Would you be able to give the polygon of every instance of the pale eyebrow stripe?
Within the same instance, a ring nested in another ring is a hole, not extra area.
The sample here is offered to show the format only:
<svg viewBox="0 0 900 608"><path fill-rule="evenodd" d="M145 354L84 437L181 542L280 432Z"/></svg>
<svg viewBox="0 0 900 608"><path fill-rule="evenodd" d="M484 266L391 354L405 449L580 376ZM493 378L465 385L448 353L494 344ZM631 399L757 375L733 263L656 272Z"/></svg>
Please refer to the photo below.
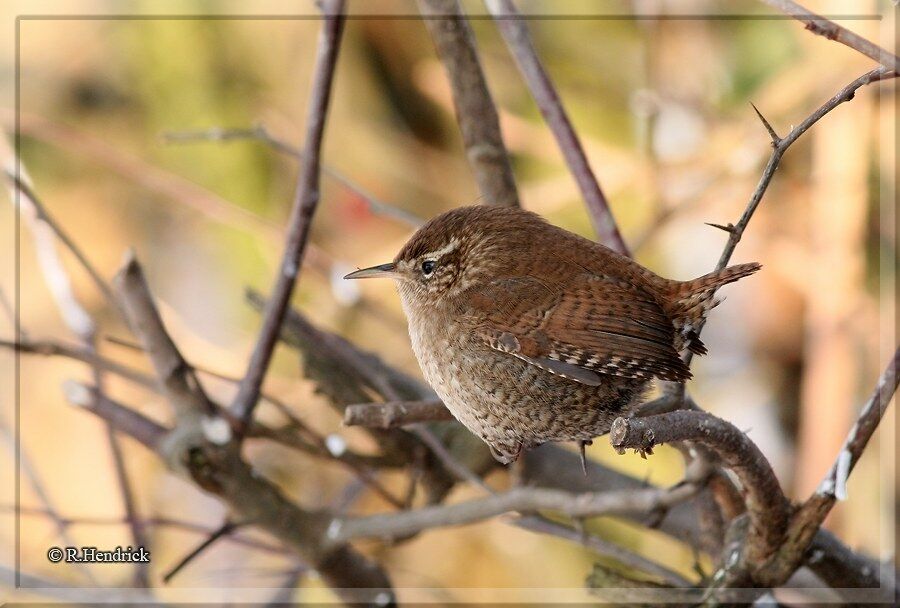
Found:
<svg viewBox="0 0 900 608"><path fill-rule="evenodd" d="M451 252L457 248L460 242L456 239L453 239L444 247L438 250L424 254L424 259L436 259L446 254Z"/></svg>

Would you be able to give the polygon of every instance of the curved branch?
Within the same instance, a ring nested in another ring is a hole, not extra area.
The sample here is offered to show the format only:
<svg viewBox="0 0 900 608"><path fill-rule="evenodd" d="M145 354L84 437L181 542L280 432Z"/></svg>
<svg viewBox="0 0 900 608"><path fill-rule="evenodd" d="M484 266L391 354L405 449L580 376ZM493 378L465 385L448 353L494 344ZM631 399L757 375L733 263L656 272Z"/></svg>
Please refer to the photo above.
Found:
<svg viewBox="0 0 900 608"><path fill-rule="evenodd" d="M769 463L757 446L742 432L728 422L705 412L695 411L679 411L643 418L617 418L610 429L610 444L621 452L628 448L649 453L655 445L679 441L692 441L709 448L736 474L741 483L750 521L750 529L747 536L745 559L750 562L761 562L776 551L783 541L789 518L789 504Z"/></svg>

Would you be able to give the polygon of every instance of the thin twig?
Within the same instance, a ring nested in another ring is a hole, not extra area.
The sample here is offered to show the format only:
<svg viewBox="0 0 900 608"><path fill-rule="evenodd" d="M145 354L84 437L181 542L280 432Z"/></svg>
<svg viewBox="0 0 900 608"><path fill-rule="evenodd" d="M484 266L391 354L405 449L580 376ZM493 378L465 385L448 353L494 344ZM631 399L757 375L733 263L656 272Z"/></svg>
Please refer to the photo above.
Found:
<svg viewBox="0 0 900 608"><path fill-rule="evenodd" d="M229 535L238 527L237 523L227 520L222 525L211 533L206 538L184 557L164 575L162 579L164 584L168 584L172 579L192 561L212 545L218 540Z"/></svg>
<svg viewBox="0 0 900 608"><path fill-rule="evenodd" d="M14 201L18 198L21 209L27 211L28 215L34 222L45 225L49 230L47 234L51 235L68 249L87 273L101 293L113 307L118 307L117 302L109 286L84 253L62 227L47 211L46 207L30 185L9 170L4 170L5 174L15 190L19 192L20 197L13 196ZM40 250L41 244L41 232L39 228L35 232L36 244ZM29 203L28 209L22 206L22 201ZM49 262L57 264L62 268L61 262L57 260ZM51 290L55 285L58 281L51 281ZM85 332L79 331L79 335Z"/></svg>
<svg viewBox="0 0 900 608"><path fill-rule="evenodd" d="M759 181L751 196L749 202L737 223L728 225L728 238L714 270L722 270L727 266L744 232L757 209L778 167L782 157L789 147L823 117L840 105L853 99L857 90L871 83L896 77L897 73L882 66L862 75L844 87L791 130L786 136L773 141L773 149ZM758 109L754 106L770 137L777 137L774 130ZM701 320L695 329L698 335L702 331L705 321ZM684 356L686 362L690 364L694 353L686 352ZM681 395L685 385L681 385Z"/></svg>
<svg viewBox="0 0 900 608"><path fill-rule="evenodd" d="M187 143L201 141L221 142L251 140L262 142L274 150L297 159L302 159L303 155L301 150L289 143L270 134L263 124L250 128L230 128L214 127L202 130L169 132L163 134L164 141L171 143ZM413 227L419 227L425 222L421 217L380 199L338 170L323 163L322 171L364 200L368 209L373 214L391 218Z"/></svg>
<svg viewBox="0 0 900 608"><path fill-rule="evenodd" d="M698 488L697 484L685 483L667 489L651 488L640 490L613 491L581 494L549 489L520 487L501 493L450 505L431 506L403 512L337 519L331 539L337 543L363 537L399 537L433 528L471 524L507 513L536 513L542 511L554 511L573 518L639 513L648 514L655 510L686 500L694 495Z"/></svg>
<svg viewBox="0 0 900 608"><path fill-rule="evenodd" d="M824 478L816 492L798 509L792 518L787 533L787 541L781 549L769 575L774 580L788 576L802 560L809 545L837 500L846 498L846 484L848 478L882 419L900 381L900 349L897 350L880 377L871 395L860 411L855 424L848 434L835 462Z"/></svg>
<svg viewBox="0 0 900 608"><path fill-rule="evenodd" d="M319 201L319 159L330 95L344 21L342 0L334 0L323 7L324 18L317 46L317 52L307 117L307 128L304 145L305 154L301 160L297 187L291 214L284 252L275 286L264 312L262 326L244 376L230 409L241 421L241 432L249 426L259 399L259 395L280 331L282 322L295 286L306 247L312 219Z"/></svg>
<svg viewBox="0 0 900 608"><path fill-rule="evenodd" d="M839 25L828 19L814 13L802 6L791 0L762 0L767 4L807 25L806 29L815 34L845 45L869 57L888 69L897 72L900 65L898 57L861 36Z"/></svg>
<svg viewBox="0 0 900 608"><path fill-rule="evenodd" d="M552 132L585 200L595 232L603 243L622 254L631 255L619 230L608 202L589 163L581 143L564 108L561 100L549 76L541 63L533 44L527 26L511 0L485 0L485 4L492 15L514 58L544 118Z"/></svg>
<svg viewBox="0 0 900 608"><path fill-rule="evenodd" d="M418 0L419 7L450 81L454 105L469 163L473 169L480 192L488 203L509 206L519 206L519 198L509 156L502 139L498 114L486 82L478 55L473 34L458 0Z"/></svg>
<svg viewBox="0 0 900 608"><path fill-rule="evenodd" d="M206 525L167 517L153 517L140 520L140 524L145 528L162 527L168 527L201 534L210 534L215 531ZM58 516L60 524L66 527L77 526L121 526L128 523L124 518L102 517L66 517ZM228 538L230 542L276 555L285 555L290 553L286 548L253 538L249 538L238 535L232 535ZM22 516L42 516L53 517L52 513L45 509L21 507L19 511ZM10 511L15 510L13 506L0 505L0 511Z"/></svg>

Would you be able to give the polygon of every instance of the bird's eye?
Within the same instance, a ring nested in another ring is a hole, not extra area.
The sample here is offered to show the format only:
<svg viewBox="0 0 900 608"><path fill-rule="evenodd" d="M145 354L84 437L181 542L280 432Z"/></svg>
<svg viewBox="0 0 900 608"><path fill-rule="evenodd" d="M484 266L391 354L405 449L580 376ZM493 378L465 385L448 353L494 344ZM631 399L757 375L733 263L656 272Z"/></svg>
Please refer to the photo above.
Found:
<svg viewBox="0 0 900 608"><path fill-rule="evenodd" d="M436 262L432 260L427 260L421 263L421 267L423 274L427 277L431 275L434 271L436 266Z"/></svg>

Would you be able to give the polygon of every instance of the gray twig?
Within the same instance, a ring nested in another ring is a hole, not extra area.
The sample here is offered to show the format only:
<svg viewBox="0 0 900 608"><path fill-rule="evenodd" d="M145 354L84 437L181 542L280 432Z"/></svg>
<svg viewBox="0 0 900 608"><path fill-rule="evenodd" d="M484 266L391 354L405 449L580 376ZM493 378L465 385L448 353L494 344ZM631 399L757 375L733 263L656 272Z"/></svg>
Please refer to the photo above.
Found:
<svg viewBox="0 0 900 608"><path fill-rule="evenodd" d="M521 17L511 0L484 0L507 44L544 118L552 132L585 200L595 232L603 243L622 254L631 255L619 230L608 202L589 163L580 141L563 106L562 102L549 76L540 61L529 34L527 24Z"/></svg>
<svg viewBox="0 0 900 608"><path fill-rule="evenodd" d="M861 36L811 11L791 0L762 0L767 4L805 24L807 29L813 33L845 45L869 57L888 69L896 72L898 68L898 57Z"/></svg>
<svg viewBox="0 0 900 608"><path fill-rule="evenodd" d="M324 17L319 39L307 117L307 129L296 192L291 214L284 253L276 283L263 315L262 327L242 381L230 408L241 421L240 432L249 427L280 331L282 322L297 280L308 238L312 219L319 201L319 156L344 21L344 0L332 0L322 4Z"/></svg>
<svg viewBox="0 0 900 608"><path fill-rule="evenodd" d="M187 143L201 141L225 142L239 140L255 140L265 144L274 150L297 159L303 159L303 152L291 144L270 134L264 125L257 125L251 128L230 128L214 127L204 130L168 132L163 134L163 139L169 143ZM418 227L425 223L423 219L397 206L382 200L366 190L341 172L324 163L321 170L363 199L371 213L391 218L413 227Z"/></svg>

